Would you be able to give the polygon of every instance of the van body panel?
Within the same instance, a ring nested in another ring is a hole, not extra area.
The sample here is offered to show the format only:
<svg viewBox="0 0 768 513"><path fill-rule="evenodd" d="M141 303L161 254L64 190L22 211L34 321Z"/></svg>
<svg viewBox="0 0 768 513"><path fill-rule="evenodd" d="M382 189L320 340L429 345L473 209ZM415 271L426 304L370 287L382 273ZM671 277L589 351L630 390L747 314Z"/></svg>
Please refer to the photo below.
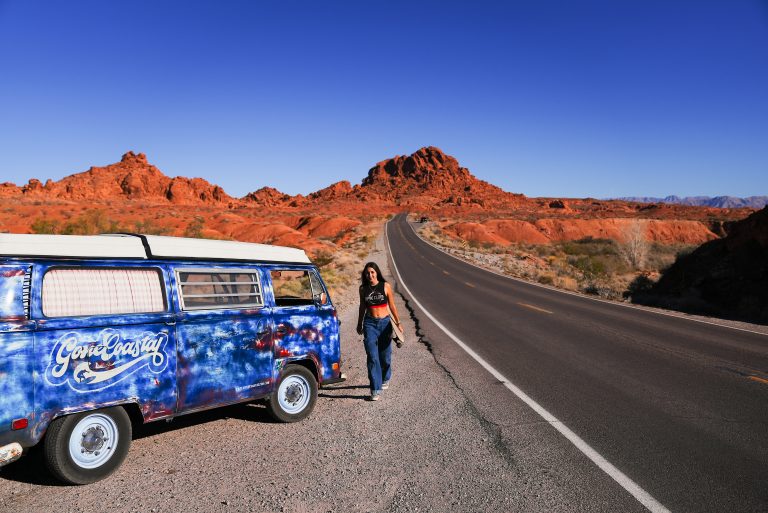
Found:
<svg viewBox="0 0 768 513"><path fill-rule="evenodd" d="M255 310L240 311L236 310L194 311L180 313L176 327L178 344L178 412L205 408L218 404L231 403L263 396L271 388L271 371L273 362L271 317L267 308Z"/></svg>
<svg viewBox="0 0 768 513"><path fill-rule="evenodd" d="M35 415L34 403L33 362L34 358L33 335L31 331L20 331L0 332L0 446L16 441L25 447L33 445L36 441L31 436L32 430L29 428L22 430L11 431L11 424L13 420L24 418L28 419L30 425L34 423ZM0 330L9 327L9 323L1 323Z"/></svg>
<svg viewBox="0 0 768 513"><path fill-rule="evenodd" d="M176 366L175 317L168 303L167 295L170 285L167 270L160 265L121 260L88 260L76 262L46 261L36 265L33 273L31 309L33 318L38 319L35 335L35 376L37 430L42 435L50 420L62 415L129 402L137 402L145 419L173 415L176 410ZM165 298L165 312L95 315L48 318L43 311L41 294L45 273L52 269L72 267L92 270L107 269L149 269L159 273Z"/></svg>
<svg viewBox="0 0 768 513"><path fill-rule="evenodd" d="M179 272L239 272L256 274L260 285L263 304L263 287L268 278L259 266L252 264L220 264L183 262L172 266L171 273L175 294L172 302L177 313L178 369L177 375L178 393L178 411L181 413L264 397L271 391L273 362L272 321L270 308L263 306L250 306L243 308L209 308L184 311L177 280Z"/></svg>
<svg viewBox="0 0 768 513"><path fill-rule="evenodd" d="M23 299L25 276L30 266L27 262L11 265L0 265L0 446L13 442L18 442L25 447L33 445L36 441L30 436L31 428L11 431L12 420L26 418L31 425L34 421L34 392L33 375L34 345L33 330L36 323L28 321Z"/></svg>
<svg viewBox="0 0 768 513"><path fill-rule="evenodd" d="M265 282L265 293L269 301L274 305L273 318L275 332L274 337L276 363L272 378L276 380L286 362L298 360L311 360L316 365L318 382L340 377L340 353L339 324L334 307L329 298L325 305L314 302L308 304L281 306L276 304L275 295L271 279ZM299 271L307 271L315 275L315 278L322 288L322 292L328 297L327 292L314 267L299 266L271 265L264 266L265 272L280 270Z"/></svg>
<svg viewBox="0 0 768 513"><path fill-rule="evenodd" d="M274 317L275 327L275 357L284 360L311 359L317 367L318 380L321 384L324 379L331 379L339 376L334 375L333 364L339 362L338 339L338 322L332 317L332 312L312 306L296 306L275 309ZM276 366L274 376L275 380L282 368L282 364Z"/></svg>

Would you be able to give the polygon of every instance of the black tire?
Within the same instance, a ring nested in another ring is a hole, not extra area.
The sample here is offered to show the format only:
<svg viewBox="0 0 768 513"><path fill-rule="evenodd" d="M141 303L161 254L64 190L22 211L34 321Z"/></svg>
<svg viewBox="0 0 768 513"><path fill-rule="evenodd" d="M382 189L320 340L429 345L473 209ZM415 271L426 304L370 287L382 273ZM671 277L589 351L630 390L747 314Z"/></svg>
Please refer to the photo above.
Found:
<svg viewBox="0 0 768 513"><path fill-rule="evenodd" d="M286 423L299 421L307 417L313 409L316 402L318 386L314 375L305 367L298 365L287 365L281 374L267 402L267 409L274 419Z"/></svg>
<svg viewBox="0 0 768 513"><path fill-rule="evenodd" d="M120 406L105 409L83 412L58 418L53 421L48 428L44 443L44 455L47 467L54 476L67 483L78 485L92 483L108 476L122 464L129 450L132 434L132 426L127 412ZM70 446L80 448L80 453L73 457Z"/></svg>

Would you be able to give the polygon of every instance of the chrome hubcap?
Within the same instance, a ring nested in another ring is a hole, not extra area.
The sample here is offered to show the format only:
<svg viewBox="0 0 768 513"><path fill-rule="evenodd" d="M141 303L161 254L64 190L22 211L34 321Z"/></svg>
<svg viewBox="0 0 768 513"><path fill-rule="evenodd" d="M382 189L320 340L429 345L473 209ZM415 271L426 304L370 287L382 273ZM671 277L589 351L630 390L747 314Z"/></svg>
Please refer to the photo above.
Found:
<svg viewBox="0 0 768 513"><path fill-rule="evenodd" d="M309 405L311 394L311 390L309 382L302 376L297 374L292 374L283 379L279 387L278 394L278 400L281 408L289 414L296 414L302 411Z"/></svg>
<svg viewBox="0 0 768 513"><path fill-rule="evenodd" d="M79 421L70 434L68 446L71 459L77 466L87 469L91 469L99 467L106 463L113 455L119 440L119 433L117 425L110 416L99 413L94 413L84 417Z"/></svg>

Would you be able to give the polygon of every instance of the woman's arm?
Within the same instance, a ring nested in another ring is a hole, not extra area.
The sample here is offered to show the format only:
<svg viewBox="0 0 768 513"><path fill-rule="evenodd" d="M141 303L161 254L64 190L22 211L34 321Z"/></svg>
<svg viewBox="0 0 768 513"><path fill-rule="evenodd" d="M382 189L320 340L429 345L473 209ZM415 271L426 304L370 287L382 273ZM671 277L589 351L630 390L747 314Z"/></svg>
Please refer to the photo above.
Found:
<svg viewBox="0 0 768 513"><path fill-rule="evenodd" d="M365 313L366 308L364 302L363 291L360 287L359 294L359 304L358 317L357 328L356 330L358 334L363 334L363 321Z"/></svg>
<svg viewBox="0 0 768 513"><path fill-rule="evenodd" d="M389 309L394 322L399 326L400 324L399 315L396 308L394 299L394 295L391 287L388 281L385 285L385 293L387 297Z"/></svg>

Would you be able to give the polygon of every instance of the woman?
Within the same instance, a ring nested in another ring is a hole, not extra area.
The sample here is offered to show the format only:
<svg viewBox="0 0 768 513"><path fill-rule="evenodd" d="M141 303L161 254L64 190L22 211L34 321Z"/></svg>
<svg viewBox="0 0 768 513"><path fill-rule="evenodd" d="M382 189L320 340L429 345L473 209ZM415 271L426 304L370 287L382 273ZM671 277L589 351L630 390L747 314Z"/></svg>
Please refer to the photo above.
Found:
<svg viewBox="0 0 768 513"><path fill-rule="evenodd" d="M367 356L367 365L371 391L370 400L375 401L379 400L381 391L388 388L391 377L391 342L392 330L391 321L401 329L398 315L391 286L385 281L377 264L369 261L363 268L359 293L360 300L357 333L364 335L364 344Z"/></svg>

